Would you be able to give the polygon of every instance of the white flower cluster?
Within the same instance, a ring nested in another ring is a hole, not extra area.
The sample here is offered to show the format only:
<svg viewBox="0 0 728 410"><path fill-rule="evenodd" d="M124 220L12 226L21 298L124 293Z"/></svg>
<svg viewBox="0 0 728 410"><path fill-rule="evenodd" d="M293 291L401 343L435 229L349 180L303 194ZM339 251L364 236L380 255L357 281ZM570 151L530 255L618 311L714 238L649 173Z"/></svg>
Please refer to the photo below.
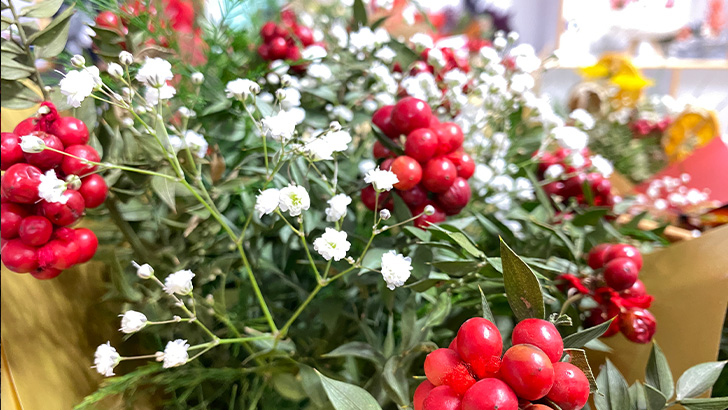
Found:
<svg viewBox="0 0 728 410"><path fill-rule="evenodd" d="M318 252L324 259L338 261L346 257L346 253L350 250L350 244L347 240L347 233L330 228L326 228L324 234L313 242L314 250Z"/></svg>
<svg viewBox="0 0 728 410"><path fill-rule="evenodd" d="M381 268L382 276L390 290L393 290L397 287L403 286L404 284L410 277L412 268L411 262L411 258L398 253L391 249L389 252L383 254L381 258Z"/></svg>
<svg viewBox="0 0 728 410"><path fill-rule="evenodd" d="M207 153L209 145L205 138L200 134L192 130L187 130L184 134L184 138L174 135L169 137L171 145L175 152L184 149L189 149L193 154L199 158L203 158Z"/></svg>
<svg viewBox="0 0 728 410"><path fill-rule="evenodd" d="M290 216L296 216L301 215L302 211L310 209L310 198L305 188L301 186L291 184L287 187L281 189L271 188L262 191L256 198L255 210L258 212L259 217L270 214L279 209L284 212L289 212Z"/></svg>

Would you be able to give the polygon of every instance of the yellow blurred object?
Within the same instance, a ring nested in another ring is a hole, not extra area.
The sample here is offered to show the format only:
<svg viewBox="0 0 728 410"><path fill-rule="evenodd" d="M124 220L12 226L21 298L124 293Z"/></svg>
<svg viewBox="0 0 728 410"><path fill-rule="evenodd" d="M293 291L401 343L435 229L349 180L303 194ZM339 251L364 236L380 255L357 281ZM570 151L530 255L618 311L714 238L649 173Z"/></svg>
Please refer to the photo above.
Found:
<svg viewBox="0 0 728 410"><path fill-rule="evenodd" d="M586 79L593 80L603 79L618 87L617 93L611 97L611 99L616 108L629 107L634 107L641 97L645 87L652 85L652 81L643 77L639 69L634 66L628 56L620 54L608 53L603 55L595 65L581 68L579 71Z"/></svg>
<svg viewBox="0 0 728 410"><path fill-rule="evenodd" d="M696 149L706 145L714 138L718 135L719 125L716 113L712 111L692 108L680 114L667 129L663 138L663 148L671 164L681 161L689 155Z"/></svg>

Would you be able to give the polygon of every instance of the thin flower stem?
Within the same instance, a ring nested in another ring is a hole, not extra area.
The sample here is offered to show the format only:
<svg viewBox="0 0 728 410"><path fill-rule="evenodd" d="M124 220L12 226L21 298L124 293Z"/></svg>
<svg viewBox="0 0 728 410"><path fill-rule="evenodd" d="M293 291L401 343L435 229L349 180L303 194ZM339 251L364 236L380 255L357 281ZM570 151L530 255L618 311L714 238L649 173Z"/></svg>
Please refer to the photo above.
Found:
<svg viewBox="0 0 728 410"><path fill-rule="evenodd" d="M574 295L565 300L565 301L560 311L559 316L564 315L568 309L573 303L578 301L584 297L584 295L580 293L578 293Z"/></svg>
<svg viewBox="0 0 728 410"><path fill-rule="evenodd" d="M290 327L305 309L308 305L314 298L319 291L325 286L319 282L317 285L307 298L298 308L291 317L281 329L278 335L280 340L285 337Z"/></svg>
<svg viewBox="0 0 728 410"><path fill-rule="evenodd" d="M41 75L35 63L36 59L34 54L30 47L25 31L19 20L19 17L12 0L8 0L8 8L10 9L14 19L13 23L16 27L19 35L21 39L22 45L26 52L26 54L33 67L33 74L40 89L44 100L49 101L50 99L48 93L45 88Z"/></svg>
<svg viewBox="0 0 728 410"><path fill-rule="evenodd" d="M269 175L269 167L267 145L267 138L262 128L258 122L254 117L247 104L243 103L244 108L250 118L256 126L261 134L262 138L264 154L264 158L266 171L266 179Z"/></svg>
<svg viewBox="0 0 728 410"><path fill-rule="evenodd" d="M303 215L301 215L300 222L300 237L305 251L308 259L311 265L314 270L317 282L321 283L322 279L320 273L310 252L307 242L305 234L302 233L305 232L304 228Z"/></svg>
<svg viewBox="0 0 728 410"><path fill-rule="evenodd" d="M285 217L280 211L281 210L277 209L275 211L284 221L297 236L302 237L304 236L301 231L300 231L293 226Z"/></svg>
<svg viewBox="0 0 728 410"><path fill-rule="evenodd" d="M171 180L178 181L178 177L147 170L108 163L103 163L91 161L88 160L51 147L45 146L43 150L48 150L54 152L76 159L88 164L100 167L107 169L115 169L160 177Z"/></svg>
<svg viewBox="0 0 728 410"><path fill-rule="evenodd" d="M193 356L187 359L186 363L193 361L199 357L203 354L215 347L215 345L210 345L200 352Z"/></svg>
<svg viewBox="0 0 728 410"><path fill-rule="evenodd" d="M164 321L148 321L146 322L146 326L156 325L160 325L173 323L190 322L194 319L192 318L181 318L177 319L172 319Z"/></svg>
<svg viewBox="0 0 728 410"><path fill-rule="evenodd" d="M156 358L156 352L155 354L145 355L136 356L122 357L119 358L119 361L132 360L138 360L143 359Z"/></svg>
<svg viewBox="0 0 728 410"><path fill-rule="evenodd" d="M407 223L417 219L418 218L426 214L423 212L419 214L401 222L395 223L397 224L387 225L383 226L379 231L382 232Z"/></svg>
<svg viewBox="0 0 728 410"><path fill-rule="evenodd" d="M181 308L190 318L190 322L192 322L196 324L206 333L214 340L220 339L202 323L197 319L196 315L187 308L183 301L178 298L175 294L169 294L169 296L175 300L177 306ZM155 276L150 277L159 285L163 288L166 286ZM194 298L192 298L193 304L194 302Z"/></svg>

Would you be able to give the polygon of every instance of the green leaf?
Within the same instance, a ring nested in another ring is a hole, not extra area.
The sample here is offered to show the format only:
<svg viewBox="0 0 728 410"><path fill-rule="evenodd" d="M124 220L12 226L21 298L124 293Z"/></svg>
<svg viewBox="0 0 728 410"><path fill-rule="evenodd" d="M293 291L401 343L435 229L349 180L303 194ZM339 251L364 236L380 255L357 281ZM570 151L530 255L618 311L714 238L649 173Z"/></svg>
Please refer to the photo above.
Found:
<svg viewBox="0 0 728 410"><path fill-rule="evenodd" d="M62 52L65 47L67 41L70 24L70 19L74 12L74 6L70 6L59 15L46 27L42 30L32 35L28 38L28 42L36 47L35 54L36 58L51 58L56 56Z"/></svg>
<svg viewBox="0 0 728 410"><path fill-rule="evenodd" d="M403 231L407 232L407 233L423 242L427 242L431 240L431 233L429 232L413 226L404 226Z"/></svg>
<svg viewBox="0 0 728 410"><path fill-rule="evenodd" d="M18 109L22 109L29 108L41 102L42 101L42 97L32 90L22 81L14 81L2 80L0 87L0 92L2 95L1 103L3 108Z"/></svg>
<svg viewBox="0 0 728 410"><path fill-rule="evenodd" d="M481 266L481 262L477 261L436 261L431 264L438 269L444 272L454 276L463 276L467 274L478 270Z"/></svg>
<svg viewBox="0 0 728 410"><path fill-rule="evenodd" d="M681 401L686 398L692 398L698 396L711 388L718 378L727 361L711 362L699 364L690 368L681 375L677 383L677 400Z"/></svg>
<svg viewBox="0 0 728 410"><path fill-rule="evenodd" d="M305 92L335 104L338 103L338 98L334 90L328 87L319 87L317 88L310 88L305 90Z"/></svg>
<svg viewBox="0 0 728 410"><path fill-rule="evenodd" d="M380 248L375 248L368 250L362 261L362 267L366 269L377 269L381 268L381 261L382 255L388 251L388 249Z"/></svg>
<svg viewBox="0 0 728 410"><path fill-rule="evenodd" d="M307 397L306 391L304 389L300 380L299 380L293 375L289 373L275 373L271 379L271 383L274 389L284 398L295 401L300 401Z"/></svg>
<svg viewBox="0 0 728 410"><path fill-rule="evenodd" d="M598 338L607 331L614 318L613 318L599 325L575 333L564 338L564 347L568 348L572 347L577 348L583 347L587 343Z"/></svg>
<svg viewBox="0 0 728 410"><path fill-rule="evenodd" d="M329 403L326 392L323 387L318 371L306 365L298 363L299 371L298 377L301 381L301 385L303 386L304 390L315 406L315 408L324 408L328 407Z"/></svg>
<svg viewBox="0 0 728 410"><path fill-rule="evenodd" d="M353 341L342 345L328 353L321 356L325 358L331 358L351 356L369 360L380 366L382 366L385 362L385 357L370 345L366 343Z"/></svg>
<svg viewBox="0 0 728 410"><path fill-rule="evenodd" d="M372 123L372 133L379 142L385 147L396 154L403 155L404 151L402 147L398 145L395 141L385 136L382 132L376 125Z"/></svg>
<svg viewBox="0 0 728 410"><path fill-rule="evenodd" d="M439 296L435 309L431 312L426 321L422 329L429 328L437 326L444 322L451 310L451 306L452 300L451 296L446 292L442 292Z"/></svg>
<svg viewBox="0 0 728 410"><path fill-rule="evenodd" d="M176 213L175 190L175 182L166 178L158 176L153 176L151 179L151 185L152 189L172 211L172 212Z"/></svg>
<svg viewBox="0 0 728 410"><path fill-rule="evenodd" d="M382 409L372 395L360 387L329 378L321 374L318 370L314 369L321 380L324 389L332 404L336 410L371 410Z"/></svg>
<svg viewBox="0 0 728 410"><path fill-rule="evenodd" d="M648 410L647 399L645 389L640 381L636 381L628 390L630 398L631 404L631 408L635 410Z"/></svg>
<svg viewBox="0 0 728 410"><path fill-rule="evenodd" d="M22 9L19 14L21 16L35 18L49 18L53 16L60 8L63 3L63 0L44 0L41 2L36 4Z"/></svg>
<svg viewBox="0 0 728 410"><path fill-rule="evenodd" d="M687 399L680 400L680 404L684 406L688 410L724 410L728 408L728 397L717 397L715 398Z"/></svg>
<svg viewBox="0 0 728 410"><path fill-rule="evenodd" d="M494 324L495 320L485 295L480 285L478 285L478 287L481 297L481 301L482 317L488 320Z"/></svg>
<svg viewBox="0 0 728 410"><path fill-rule="evenodd" d="M353 10L354 22L359 26L366 26L368 21L366 9L362 0L355 0L353 6Z"/></svg>
<svg viewBox="0 0 728 410"><path fill-rule="evenodd" d="M653 387L654 387L662 393L666 399L670 399L674 393L674 382L670 368L666 358L662 351L659 347L656 342L653 342L653 346L647 365L645 383Z"/></svg>
<svg viewBox="0 0 728 410"><path fill-rule="evenodd" d="M590 226L596 225L597 222L608 213L609 210L605 208L590 207L587 211L574 217L571 222L574 226L581 227L589 225Z"/></svg>
<svg viewBox="0 0 728 410"><path fill-rule="evenodd" d="M17 44L14 41L10 40L2 39L1 48L2 52L5 53L9 53L19 55L24 55L25 51Z"/></svg>
<svg viewBox="0 0 728 410"><path fill-rule="evenodd" d="M645 392L647 400L648 410L662 410L667 402L667 398L657 389L650 385L644 385Z"/></svg>
<svg viewBox="0 0 728 410"><path fill-rule="evenodd" d="M535 274L527 264L521 260L521 258L512 251L504 241L500 237L500 247L501 259L503 266L503 273L504 283L507 299L516 318L519 321L529 318L538 318L543 319L545 314L545 310L542 290Z"/></svg>
<svg viewBox="0 0 728 410"><path fill-rule="evenodd" d="M405 384L406 377L403 373L402 368L402 357L398 355L390 358L386 363L382 373L382 377L384 381L385 387L389 393L390 397L400 406L404 406L409 402L407 385Z"/></svg>
<svg viewBox="0 0 728 410"><path fill-rule="evenodd" d="M594 377L593 373L587 359L586 352L582 349L565 349L563 352L569 356L569 362L580 369L584 373L588 380L590 385L590 392L593 393L598 390L597 382Z"/></svg>
<svg viewBox="0 0 728 410"><path fill-rule="evenodd" d="M382 17L381 17L371 24L371 29L374 30L380 26L390 17L392 17L390 15L386 15Z"/></svg>
<svg viewBox="0 0 728 410"><path fill-rule="evenodd" d="M603 368L596 381L601 394L596 394L593 396L597 410L623 410L630 409L630 402L627 382L617 368L607 359L605 367Z"/></svg>
<svg viewBox="0 0 728 410"><path fill-rule="evenodd" d="M386 44L396 53L395 60L401 63L404 68L408 67L415 61L419 59L419 55L413 50L406 45L396 40L393 40Z"/></svg>
<svg viewBox="0 0 728 410"><path fill-rule="evenodd" d="M435 225L432 225L431 228L436 229L441 232L445 233L450 240L461 247L467 253L476 258L484 258L485 254L479 249L476 246L471 240L470 238L463 233L458 231L454 232L447 230Z"/></svg>
<svg viewBox="0 0 728 410"><path fill-rule="evenodd" d="M0 59L1 69L0 74L2 79L7 80L20 80L29 77L34 72L34 68L25 65L13 59L12 54L3 53Z"/></svg>

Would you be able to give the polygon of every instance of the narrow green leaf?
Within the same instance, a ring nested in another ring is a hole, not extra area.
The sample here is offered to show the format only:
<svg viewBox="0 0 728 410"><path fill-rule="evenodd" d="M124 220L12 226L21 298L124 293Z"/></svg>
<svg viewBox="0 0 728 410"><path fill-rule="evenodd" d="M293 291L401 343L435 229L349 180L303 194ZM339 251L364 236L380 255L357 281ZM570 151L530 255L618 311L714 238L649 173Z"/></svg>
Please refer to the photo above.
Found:
<svg viewBox="0 0 728 410"><path fill-rule="evenodd" d="M175 190L175 183L168 179L162 177L156 176L151 177L151 185L152 189L172 211L172 212L176 213Z"/></svg>
<svg viewBox="0 0 728 410"><path fill-rule="evenodd" d="M590 385L590 392L594 393L598 391L598 386L590 366L587 359L585 351L581 349L565 349L563 352L569 356L569 362L580 369L584 373L588 380Z"/></svg>
<svg viewBox="0 0 728 410"><path fill-rule="evenodd" d="M17 44L13 41L11 40L7 40L3 38L2 41L1 45L1 49L3 53L9 53L19 55L24 55L25 51Z"/></svg>
<svg viewBox="0 0 728 410"><path fill-rule="evenodd" d="M393 40L386 44L395 51L396 55L395 60L401 63L403 67L408 67L415 61L420 58L416 52L406 45L396 40Z"/></svg>
<svg viewBox="0 0 728 410"><path fill-rule="evenodd" d="M608 213L608 209L602 208L591 207L586 212L577 215L572 219L571 223L575 226L580 227L587 226L587 225L591 226L595 225L598 221Z"/></svg>
<svg viewBox="0 0 728 410"><path fill-rule="evenodd" d="M564 338L564 348L580 348L582 347L592 340L599 338L601 335L605 333L614 319L613 318L599 325L575 333Z"/></svg>
<svg viewBox="0 0 728 410"><path fill-rule="evenodd" d="M630 408L630 402L628 392L628 386L626 381L622 375L612 362L607 359L605 366L597 379L598 388L600 393L604 394L604 402L596 406L600 410L621 410ZM594 395L596 405L599 395ZM603 407L606 402L607 407Z"/></svg>
<svg viewBox="0 0 728 410"><path fill-rule="evenodd" d="M320 87L318 88L310 88L305 90L305 92L325 100L332 103L338 103L338 98L335 92L331 88L327 87Z"/></svg>
<svg viewBox="0 0 728 410"><path fill-rule="evenodd" d="M536 275L526 263L522 261L520 257L513 252L501 238L500 245L501 260L503 265L503 273L504 283L507 299L516 318L519 321L529 318L538 318L543 319L545 314L545 309L542 291Z"/></svg>
<svg viewBox="0 0 728 410"><path fill-rule="evenodd" d="M383 134L383 133L376 125L372 123L372 133L379 142L388 149L396 154L403 155L404 151L402 147L397 144L391 139Z"/></svg>
<svg viewBox="0 0 728 410"><path fill-rule="evenodd" d="M0 92L2 95L1 103L3 108L18 109L22 109L29 108L41 102L42 101L42 97L32 90L22 81L14 81L2 80L0 87Z"/></svg>
<svg viewBox="0 0 728 410"><path fill-rule="evenodd" d="M438 261L432 262L432 265L438 269L453 276L457 276L459 277L478 270L480 267L481 262L477 261L459 261Z"/></svg>
<svg viewBox="0 0 728 410"><path fill-rule="evenodd" d="M718 378L723 368L728 361L722 361L720 362L711 362L699 364L690 368L681 375L677 383L677 400L681 401L686 398L692 398L698 396L711 388Z"/></svg>
<svg viewBox="0 0 728 410"><path fill-rule="evenodd" d="M381 408L372 395L360 387L329 378L321 374L318 370L313 369L318 375L329 399L336 410L381 410Z"/></svg>
<svg viewBox="0 0 728 410"><path fill-rule="evenodd" d="M402 360L400 356L392 356L386 363L382 372L382 376L385 388L389 393L390 397L400 406L404 406L409 403L408 393L408 389L405 382L407 378L402 371Z"/></svg>
<svg viewBox="0 0 728 410"><path fill-rule="evenodd" d="M390 16L391 15L386 15L382 17L381 17L371 24L371 29L374 30L383 24Z"/></svg>
<svg viewBox="0 0 728 410"><path fill-rule="evenodd" d="M662 410L667 402L667 398L660 391L653 387L649 385L644 385L645 392L647 399L648 410Z"/></svg>
<svg viewBox="0 0 728 410"><path fill-rule="evenodd" d="M62 52L65 47L67 41L70 24L70 19L74 12L74 7L72 6L65 10L58 16L46 27L42 30L34 34L28 38L28 42L36 47L35 54L37 58L51 58L56 56Z"/></svg>
<svg viewBox="0 0 728 410"><path fill-rule="evenodd" d="M34 72L34 68L25 65L13 59L13 55L11 54L3 53L0 59L1 68L0 73L2 79L7 80L20 80L29 77Z"/></svg>
<svg viewBox="0 0 728 410"><path fill-rule="evenodd" d="M437 304L434 310L430 314L427 319L423 327L423 329L437 326L444 322L451 310L452 304L451 306L452 300L451 295L446 292L442 292L438 298Z"/></svg>
<svg viewBox="0 0 728 410"><path fill-rule="evenodd" d="M366 26L368 21L366 9L362 0L355 0L353 6L353 12L354 22L359 26Z"/></svg>
<svg viewBox="0 0 728 410"><path fill-rule="evenodd" d="M340 346L328 353L321 356L325 358L333 358L350 356L352 357L356 357L371 361L380 366L384 365L385 361L385 357L370 345L363 342L355 342L357 341L344 344Z"/></svg>
<svg viewBox="0 0 728 410"><path fill-rule="evenodd" d="M674 393L674 382L670 368L666 358L662 351L659 347L656 342L653 342L653 346L647 365L645 383L653 387L662 392L666 399L670 399Z"/></svg>
<svg viewBox="0 0 728 410"><path fill-rule="evenodd" d="M723 410L728 409L728 397L717 397L715 398L687 399L684 399L679 402L682 405L688 410Z"/></svg>
<svg viewBox="0 0 728 410"><path fill-rule="evenodd" d="M329 401L326 392L322 386L322 382L317 371L306 365L298 363L299 373L297 377L300 380L304 390L315 406L315 408L325 408L329 406Z"/></svg>
<svg viewBox="0 0 728 410"><path fill-rule="evenodd" d="M481 301L482 317L488 320L493 323L495 322L494 316L493 315L486 297L480 285L478 285L478 287L481 297Z"/></svg>
<svg viewBox="0 0 728 410"><path fill-rule="evenodd" d="M645 389L640 381L636 381L633 385L629 387L628 391L630 399L631 405L631 409L638 410L648 410L647 399Z"/></svg>
<svg viewBox="0 0 728 410"><path fill-rule="evenodd" d="M63 3L63 0L44 0L41 2L36 4L22 9L19 14L20 16L34 18L49 18L53 16L60 8Z"/></svg>
<svg viewBox="0 0 728 410"><path fill-rule="evenodd" d="M307 397L306 391L304 389L300 380L290 373L275 373L271 379L271 383L274 389L284 398L295 401L301 401Z"/></svg>
<svg viewBox="0 0 728 410"><path fill-rule="evenodd" d="M455 232L447 230L435 225L430 226L436 230L443 233L453 242L458 245L466 252L472 256L476 258L484 258L485 254L479 249L475 245L470 238L463 233L458 231Z"/></svg>

